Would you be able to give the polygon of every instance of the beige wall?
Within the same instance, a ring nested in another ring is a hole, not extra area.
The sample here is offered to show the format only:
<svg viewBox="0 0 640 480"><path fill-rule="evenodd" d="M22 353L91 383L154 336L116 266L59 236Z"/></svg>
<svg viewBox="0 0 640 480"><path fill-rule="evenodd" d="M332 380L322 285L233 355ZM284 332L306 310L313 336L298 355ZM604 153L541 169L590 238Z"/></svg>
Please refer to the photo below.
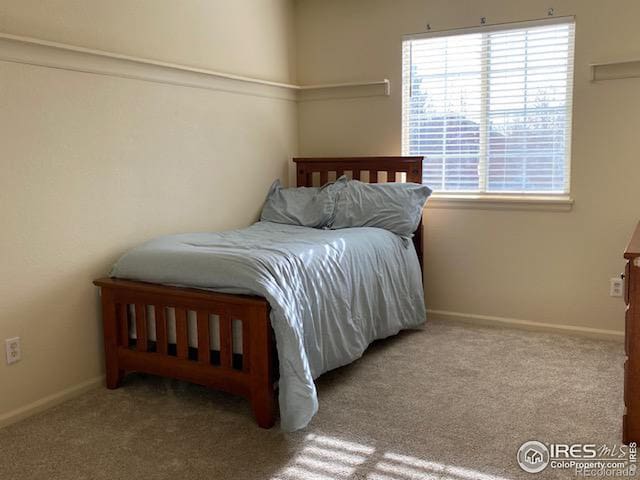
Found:
<svg viewBox="0 0 640 480"><path fill-rule="evenodd" d="M0 361L0 419L20 407L102 374L101 332L93 279L107 274L112 263L126 249L153 236L175 232L216 230L246 225L256 218L267 188L274 177L286 178L288 161L297 149L296 105L292 101L184 87L10 63L0 62L0 247L2 258L0 281L0 339L20 335L23 345L23 361L9 367ZM292 81L293 7L287 0L232 1L15 1L0 1L0 31L165 60L280 81Z"/></svg>
<svg viewBox="0 0 640 480"><path fill-rule="evenodd" d="M299 0L296 11L298 81L312 83L391 79L392 96L299 103L299 146L301 154L399 154L401 149L401 35L423 31L427 22L436 30L477 25L483 15L489 23L511 22L545 17L549 6L554 6L556 15L576 15L576 40L572 174L573 211L567 213L498 210L426 209L426 292L429 309L619 331L623 329L623 301L608 296L609 278L618 275L623 267L621 254L640 214L640 159L637 139L640 126L640 80L621 80L591 84L588 63L640 57L640 30L636 24L640 14L640 1L558 0L551 3L531 0Z"/></svg>
<svg viewBox="0 0 640 480"><path fill-rule="evenodd" d="M35 0L1 0L0 5L0 32L22 35L136 56L278 81L293 81L295 73L293 33L294 29L292 1L286 0Z"/></svg>

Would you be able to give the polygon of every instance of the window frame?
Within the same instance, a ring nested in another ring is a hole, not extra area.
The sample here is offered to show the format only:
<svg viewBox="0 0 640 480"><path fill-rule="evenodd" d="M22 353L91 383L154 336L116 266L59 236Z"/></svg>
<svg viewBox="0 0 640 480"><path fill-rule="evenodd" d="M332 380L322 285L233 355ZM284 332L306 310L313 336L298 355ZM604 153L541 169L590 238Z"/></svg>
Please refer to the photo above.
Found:
<svg viewBox="0 0 640 480"><path fill-rule="evenodd" d="M401 102L402 106L401 129L402 155L419 154L408 150L409 133L405 127L411 87L411 79L406 74L412 70L405 65L405 45L408 41L471 34L496 32L558 24L573 24L573 41L569 46L569 56L571 73L567 83L566 111L567 125L565 151L566 192L530 192L524 191L510 192L486 191L486 174L479 178L479 191L464 191L448 190L434 192L429 203L431 207L452 208L488 208L531 209L548 209L556 211L564 211L572 209L573 201L571 194L572 146L573 122L573 99L575 83L575 16L562 16L530 21L501 23L497 24L437 31L433 31L403 35L401 45L401 71L402 81ZM486 129L487 115L483 112L480 127ZM487 161L484 154L479 154L479 164ZM483 97L487 94L484 88L481 93ZM478 148L482 151L484 145L480 144Z"/></svg>

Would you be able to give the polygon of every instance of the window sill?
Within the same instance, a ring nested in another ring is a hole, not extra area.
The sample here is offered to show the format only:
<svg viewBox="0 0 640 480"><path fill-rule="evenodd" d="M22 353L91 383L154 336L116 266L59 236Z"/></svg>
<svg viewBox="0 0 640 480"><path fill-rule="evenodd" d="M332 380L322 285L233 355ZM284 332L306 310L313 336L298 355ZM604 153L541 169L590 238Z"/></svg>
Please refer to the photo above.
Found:
<svg viewBox="0 0 640 480"><path fill-rule="evenodd" d="M566 212L571 211L574 202L572 198L568 196L528 196L506 195L480 195L435 193L429 199L426 205L426 209L436 208L459 209L520 210L549 211Z"/></svg>

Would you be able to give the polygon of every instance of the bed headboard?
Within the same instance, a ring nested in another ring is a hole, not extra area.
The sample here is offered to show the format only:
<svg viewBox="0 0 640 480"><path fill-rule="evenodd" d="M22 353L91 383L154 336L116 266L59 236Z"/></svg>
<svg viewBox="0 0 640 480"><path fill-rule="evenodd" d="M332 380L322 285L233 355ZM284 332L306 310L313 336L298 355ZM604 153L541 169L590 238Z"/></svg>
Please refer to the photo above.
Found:
<svg viewBox="0 0 640 480"><path fill-rule="evenodd" d="M344 174L354 179L369 183L377 183L383 180L387 182L405 182L422 183L422 156L378 156L374 157L342 157L292 158L296 165L297 186L319 186L331 181ZM414 235L413 241L417 252L421 268L423 267L422 221L421 221Z"/></svg>

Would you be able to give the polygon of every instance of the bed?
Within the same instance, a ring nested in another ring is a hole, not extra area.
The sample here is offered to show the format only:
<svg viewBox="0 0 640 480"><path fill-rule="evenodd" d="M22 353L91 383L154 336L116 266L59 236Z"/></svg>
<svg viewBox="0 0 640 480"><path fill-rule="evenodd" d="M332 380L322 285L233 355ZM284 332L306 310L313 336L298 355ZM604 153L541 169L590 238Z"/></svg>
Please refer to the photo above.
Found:
<svg viewBox="0 0 640 480"><path fill-rule="evenodd" d="M378 228L361 228L330 231L260 222L248 228L229 232L162 237L137 248L114 267L115 278L103 278L93 282L101 289L107 388L118 388L126 372L134 371L180 379L248 397L258 426L269 429L275 423L276 389L279 372L281 423L286 431L304 427L318 409L313 379L323 372L357 359L372 340L392 335L405 328L413 328L425 320L421 287L422 249L421 223L413 238L414 247L408 248L398 236ZM392 181L421 182L422 157L345 157L339 158L295 158L298 186L321 185L344 174L365 182ZM352 306L342 295L345 290L360 290L358 275L345 275L345 264L360 264L359 273L366 276L379 275L375 268L384 270L392 289L378 292L378 287L357 295ZM334 273L330 281L320 279L327 268ZM355 322L369 315L379 320L367 323ZM334 320L342 315L352 319L344 325ZM312 324L297 325L301 318L315 319ZM291 283L315 288L291 289ZM331 313L321 323L322 308ZM300 305L315 311L299 313ZM367 306L361 297L376 306Z"/></svg>

